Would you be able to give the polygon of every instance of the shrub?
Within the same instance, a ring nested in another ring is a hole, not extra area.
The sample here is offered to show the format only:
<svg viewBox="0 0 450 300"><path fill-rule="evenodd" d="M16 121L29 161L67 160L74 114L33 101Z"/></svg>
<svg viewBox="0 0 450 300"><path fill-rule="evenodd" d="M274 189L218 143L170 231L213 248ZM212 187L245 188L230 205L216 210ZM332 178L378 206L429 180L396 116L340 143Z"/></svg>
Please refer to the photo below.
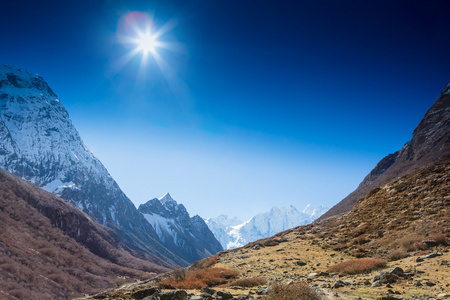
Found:
<svg viewBox="0 0 450 300"><path fill-rule="evenodd" d="M398 183L396 186L392 187L394 188L396 192L402 192L409 188L411 184L407 182L402 182Z"/></svg>
<svg viewBox="0 0 450 300"><path fill-rule="evenodd" d="M361 235L357 237L353 240L353 244L361 245L367 243L369 241L366 236L362 235Z"/></svg>
<svg viewBox="0 0 450 300"><path fill-rule="evenodd" d="M171 272L173 272L173 278L174 278L176 282L181 282L185 280L186 276L186 270L183 268L177 268L179 269L175 269Z"/></svg>
<svg viewBox="0 0 450 300"><path fill-rule="evenodd" d="M355 257L360 258L364 257L366 254L366 248L362 246L360 246L356 249L352 251L354 252L352 252Z"/></svg>
<svg viewBox="0 0 450 300"><path fill-rule="evenodd" d="M270 286L268 293L263 299L266 300L320 300L321 298L317 293L317 292L310 287L304 282L300 282L288 285L276 283Z"/></svg>
<svg viewBox="0 0 450 300"><path fill-rule="evenodd" d="M217 253L216 255L209 257L199 261L195 261L192 265L191 268L194 269L204 269L212 267L215 263L216 264L219 258L219 256Z"/></svg>
<svg viewBox="0 0 450 300"><path fill-rule="evenodd" d="M427 249L427 245L425 243L421 242L414 242L412 245L413 247L416 251L423 250Z"/></svg>
<svg viewBox="0 0 450 300"><path fill-rule="evenodd" d="M406 257L407 255L406 251L398 249L391 252L387 255L387 259L390 261L395 261Z"/></svg>
<svg viewBox="0 0 450 300"><path fill-rule="evenodd" d="M415 243L419 242L422 238L421 236L417 235L409 234L411 235L404 236L404 237L399 239L398 242L399 242L398 244L402 246L406 251L411 251L418 250L415 245Z"/></svg>
<svg viewBox="0 0 450 300"><path fill-rule="evenodd" d="M239 274L239 272L235 270L224 268L210 268L206 269L186 270L183 279L176 277L174 273L173 276L156 284L158 286L161 288L170 287L182 289L198 289L206 287L213 287L222 284L226 284L231 279L236 278Z"/></svg>
<svg viewBox="0 0 450 300"><path fill-rule="evenodd" d="M332 247L334 251L335 250L337 251L347 248L347 245L345 244L339 243L337 244Z"/></svg>
<svg viewBox="0 0 450 300"><path fill-rule="evenodd" d="M267 284L267 280L264 278L259 277L255 277L253 278L249 278L239 279L231 282L225 285L221 286L222 287L236 286L243 287L253 287Z"/></svg>
<svg viewBox="0 0 450 300"><path fill-rule="evenodd" d="M328 272L332 272L351 275L370 272L374 270L382 268L386 266L386 261L382 259L370 258L363 258L361 259L355 259L342 262L333 266L328 269Z"/></svg>
<svg viewBox="0 0 450 300"><path fill-rule="evenodd" d="M280 242L274 239L266 239L268 240L263 240L262 243L262 245L267 247L274 246L278 245L279 243Z"/></svg>
<svg viewBox="0 0 450 300"><path fill-rule="evenodd" d="M431 239L437 243L437 244L446 245L447 245L447 239L445 234L443 233L436 233L431 236Z"/></svg>
<svg viewBox="0 0 450 300"><path fill-rule="evenodd" d="M376 188L375 188L369 191L369 192L367 196L369 197L375 194L379 191L380 191L380 188L378 187Z"/></svg>
<svg viewBox="0 0 450 300"><path fill-rule="evenodd" d="M367 223L361 223L355 228L351 231L351 235L354 237L357 237L365 233L369 227Z"/></svg>

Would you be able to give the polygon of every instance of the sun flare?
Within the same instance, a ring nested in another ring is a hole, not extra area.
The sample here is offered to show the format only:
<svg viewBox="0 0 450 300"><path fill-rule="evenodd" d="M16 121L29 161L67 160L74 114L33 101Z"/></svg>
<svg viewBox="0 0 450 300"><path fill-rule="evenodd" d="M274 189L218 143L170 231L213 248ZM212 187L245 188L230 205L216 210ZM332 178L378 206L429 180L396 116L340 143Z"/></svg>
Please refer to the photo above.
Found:
<svg viewBox="0 0 450 300"><path fill-rule="evenodd" d="M158 44L156 37L149 32L144 32L146 33L138 33L138 38L134 41L137 46L137 50L142 51L144 55L148 54L148 52L154 53L156 48Z"/></svg>
<svg viewBox="0 0 450 300"><path fill-rule="evenodd" d="M169 77L170 70L168 65L164 60L164 55L169 51L180 53L184 53L184 46L172 38L168 38L165 34L173 29L177 23L175 20L170 20L158 28L154 22L153 17L146 13L135 11L131 11L120 18L117 28L117 39L127 50L115 63L114 69L119 70L126 65L133 62L139 61L139 67L138 76L145 77L146 72L152 72L156 69L159 69L165 77Z"/></svg>

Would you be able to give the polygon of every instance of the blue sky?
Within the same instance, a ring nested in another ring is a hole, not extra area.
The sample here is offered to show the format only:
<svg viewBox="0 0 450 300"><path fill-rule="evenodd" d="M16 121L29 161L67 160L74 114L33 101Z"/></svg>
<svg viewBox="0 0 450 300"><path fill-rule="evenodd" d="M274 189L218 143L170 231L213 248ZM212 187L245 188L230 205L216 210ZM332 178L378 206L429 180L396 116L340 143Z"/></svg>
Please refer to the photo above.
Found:
<svg viewBox="0 0 450 300"><path fill-rule="evenodd" d="M351 192L382 157L399 149L410 139L413 130L450 80L449 70L450 36L450 3L444 0L430 1L233 1L19 1L3 1L0 5L0 63L15 65L42 75L59 96L88 147L104 164L136 206L168 191L193 214L210 217L223 213L246 219L273 206L292 204L301 209L308 204L332 206ZM131 47L120 42L119 35L124 33L123 20L131 11L149 15L155 29L167 28L158 40L171 45L170 49L156 49L164 64L162 68L151 55L143 66L142 54L138 53L127 64L119 64Z"/></svg>

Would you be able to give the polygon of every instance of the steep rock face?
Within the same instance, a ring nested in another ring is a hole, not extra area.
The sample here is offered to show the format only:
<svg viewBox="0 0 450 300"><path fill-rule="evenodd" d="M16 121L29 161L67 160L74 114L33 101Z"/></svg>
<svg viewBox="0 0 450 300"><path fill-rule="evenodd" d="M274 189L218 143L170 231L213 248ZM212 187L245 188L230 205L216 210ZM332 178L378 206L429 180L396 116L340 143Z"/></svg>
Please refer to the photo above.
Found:
<svg viewBox="0 0 450 300"><path fill-rule="evenodd" d="M114 229L130 246L168 261L172 265L186 263L162 246L156 233L122 191L103 165L86 147L72 123L66 110L57 97L42 77L12 66L1 65L0 70L0 167L39 186L48 191L54 193L71 202L100 223Z"/></svg>
<svg viewBox="0 0 450 300"><path fill-rule="evenodd" d="M332 208L319 219L322 219L349 211L360 197L364 197L371 190L401 177L426 164L437 161L443 154L450 151L450 83L441 93L440 97L434 105L430 108L414 131L412 139L400 150L383 158L371 172L366 176L357 189Z"/></svg>
<svg viewBox="0 0 450 300"><path fill-rule="evenodd" d="M139 206L139 210L156 231L163 244L174 253L189 262L193 262L202 258L213 255L223 249L201 217L197 215L191 218L188 213L185 207L173 200L169 193L167 193L159 199L155 198Z"/></svg>
<svg viewBox="0 0 450 300"><path fill-rule="evenodd" d="M216 218L211 218L206 220L207 225L220 241L223 247L227 249L240 247L257 240L269 237L285 230L301 225L309 224L323 214L328 209L322 206L316 207L309 205L300 213L293 205L283 207L273 207L270 211L256 215L247 222L241 222L236 218L231 219L223 215Z"/></svg>

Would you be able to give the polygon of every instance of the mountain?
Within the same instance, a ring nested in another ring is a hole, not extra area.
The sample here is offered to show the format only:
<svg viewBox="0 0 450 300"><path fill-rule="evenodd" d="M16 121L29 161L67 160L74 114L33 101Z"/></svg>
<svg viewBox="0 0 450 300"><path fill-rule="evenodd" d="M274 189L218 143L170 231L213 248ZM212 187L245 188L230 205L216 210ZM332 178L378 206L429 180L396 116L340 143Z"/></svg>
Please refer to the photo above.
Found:
<svg viewBox="0 0 450 300"><path fill-rule="evenodd" d="M364 179L360 184L358 188L320 217L322 219L349 211L358 200L366 195L371 190L407 174L416 169L429 163L437 161L443 154L450 151L450 84L448 84L435 104L430 108L414 131L412 138L409 142L404 145L402 149L383 158L375 167Z"/></svg>
<svg viewBox="0 0 450 300"><path fill-rule="evenodd" d="M1 65L0 70L0 167L69 201L100 223L114 229L127 244L134 249L147 253L155 260L171 266L188 264L185 260L173 254L162 245L156 232L122 191L103 165L86 147L72 123L66 110L50 87L40 76L16 67Z"/></svg>
<svg viewBox="0 0 450 300"><path fill-rule="evenodd" d="M214 218L207 219L206 223L224 248L227 249L240 247L248 243L271 236L277 233L297 226L311 223L321 215L328 210L324 206L314 207L309 205L300 213L293 205L283 207L275 207L265 213L258 214L245 223L236 218L231 219L224 215Z"/></svg>
<svg viewBox="0 0 450 300"><path fill-rule="evenodd" d="M215 254L223 249L221 245L216 239L202 218L197 215L190 217L185 207L173 200L168 192L160 198L155 198L139 206L139 210L156 231L163 244L174 253L187 261L192 262Z"/></svg>
<svg viewBox="0 0 450 300"><path fill-rule="evenodd" d="M27 182L1 169L0 172L0 299L68 299L115 286L125 280L146 279L168 270L169 265L163 261L149 262L153 259L147 255L140 259L137 253L122 243L114 231L93 221L89 216L70 203Z"/></svg>

